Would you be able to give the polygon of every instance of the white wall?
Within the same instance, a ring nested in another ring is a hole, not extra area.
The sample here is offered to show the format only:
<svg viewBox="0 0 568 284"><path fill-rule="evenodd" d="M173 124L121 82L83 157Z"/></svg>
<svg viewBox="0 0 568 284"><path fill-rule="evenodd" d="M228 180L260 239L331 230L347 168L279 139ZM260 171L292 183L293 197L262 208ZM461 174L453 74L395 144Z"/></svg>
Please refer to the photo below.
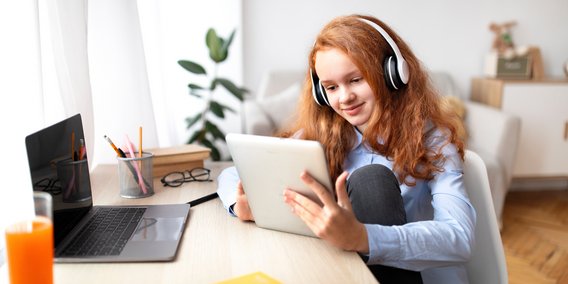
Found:
<svg viewBox="0 0 568 284"><path fill-rule="evenodd" d="M499 23L515 19L519 23L513 30L513 39L517 45L536 45L540 47L544 62L545 74L549 76L563 76L562 63L568 60L568 38L564 30L568 27L568 0L542 0L538 1L526 0L489 0L467 1L438 0L430 1L411 0L403 1L366 0L354 1L330 0L314 0L310 1L292 0L283 1L269 0L243 0L244 42L244 83L249 89L256 91L262 75L269 69L292 69L305 68L307 63L307 54L317 34L324 24L336 16L357 13L374 15L387 23L409 44L415 53L430 70L449 71L456 80L461 91L469 97L470 78L482 75L484 55L490 50L493 36L488 27L492 21Z"/></svg>

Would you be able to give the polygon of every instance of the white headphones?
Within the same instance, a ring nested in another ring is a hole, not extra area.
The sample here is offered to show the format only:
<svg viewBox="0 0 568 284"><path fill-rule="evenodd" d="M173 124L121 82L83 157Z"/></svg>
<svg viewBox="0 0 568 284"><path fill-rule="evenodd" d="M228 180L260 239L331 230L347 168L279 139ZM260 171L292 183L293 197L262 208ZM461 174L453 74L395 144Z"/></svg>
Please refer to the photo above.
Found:
<svg viewBox="0 0 568 284"><path fill-rule="evenodd" d="M382 37L386 40L389 45L394 52L394 56L388 56L383 63L384 75L385 82L390 89L397 90L407 84L410 77L408 65L394 41L382 27L375 23L366 19L359 18L359 20L371 26L380 33ZM316 102L320 105L325 105L330 106L324 89L320 82L316 73L311 70L310 69L312 85L312 94Z"/></svg>

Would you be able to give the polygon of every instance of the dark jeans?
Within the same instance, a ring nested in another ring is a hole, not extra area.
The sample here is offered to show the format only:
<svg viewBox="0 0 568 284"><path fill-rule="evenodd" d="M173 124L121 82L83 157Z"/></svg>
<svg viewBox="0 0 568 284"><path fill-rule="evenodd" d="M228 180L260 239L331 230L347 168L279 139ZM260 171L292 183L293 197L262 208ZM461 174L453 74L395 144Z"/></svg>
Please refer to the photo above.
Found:
<svg viewBox="0 0 568 284"><path fill-rule="evenodd" d="M377 224L389 226L394 225L401 225L406 223L406 215L398 181L393 172L385 166L376 164L372 164L360 168L353 172L347 182L347 191L352 204L353 210L355 215L360 222L367 224ZM369 269L381 284L394 283L422 283L420 272L412 271L380 265L368 265Z"/></svg>

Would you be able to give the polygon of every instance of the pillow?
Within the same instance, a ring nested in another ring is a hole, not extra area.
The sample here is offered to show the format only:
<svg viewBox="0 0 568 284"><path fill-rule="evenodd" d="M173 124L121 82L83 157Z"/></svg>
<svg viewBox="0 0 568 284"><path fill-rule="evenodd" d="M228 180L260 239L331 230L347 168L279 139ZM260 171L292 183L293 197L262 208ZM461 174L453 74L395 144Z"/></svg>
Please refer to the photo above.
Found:
<svg viewBox="0 0 568 284"><path fill-rule="evenodd" d="M275 132L294 120L299 97L301 89L300 83L295 83L277 94L266 97L258 101L258 105L264 112L269 119L273 128L273 132Z"/></svg>
<svg viewBox="0 0 568 284"><path fill-rule="evenodd" d="M461 99L455 96L442 96L440 100L442 111L448 114L457 118L457 133L460 138L465 142L467 137L467 133L465 127L464 120L465 122L466 110L465 105Z"/></svg>

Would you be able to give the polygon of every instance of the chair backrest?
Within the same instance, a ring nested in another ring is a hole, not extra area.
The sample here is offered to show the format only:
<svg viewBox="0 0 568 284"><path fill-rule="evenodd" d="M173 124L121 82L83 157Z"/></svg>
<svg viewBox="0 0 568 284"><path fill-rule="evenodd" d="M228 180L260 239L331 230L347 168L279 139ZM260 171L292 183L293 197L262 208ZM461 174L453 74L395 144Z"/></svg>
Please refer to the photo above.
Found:
<svg viewBox="0 0 568 284"><path fill-rule="evenodd" d="M302 84L304 80L306 73L305 71L297 70L278 70L269 70L262 78L256 96L257 100L261 100L279 93L294 84L298 83Z"/></svg>
<svg viewBox="0 0 568 284"><path fill-rule="evenodd" d="M476 209L477 217L475 232L475 244L472 250L471 260L466 264L470 284L485 283L500 283L504 284L508 283L508 278L506 262L501 238L491 196L487 172L484 162L476 153L470 150L466 150L464 168L464 176L465 186L471 202Z"/></svg>

